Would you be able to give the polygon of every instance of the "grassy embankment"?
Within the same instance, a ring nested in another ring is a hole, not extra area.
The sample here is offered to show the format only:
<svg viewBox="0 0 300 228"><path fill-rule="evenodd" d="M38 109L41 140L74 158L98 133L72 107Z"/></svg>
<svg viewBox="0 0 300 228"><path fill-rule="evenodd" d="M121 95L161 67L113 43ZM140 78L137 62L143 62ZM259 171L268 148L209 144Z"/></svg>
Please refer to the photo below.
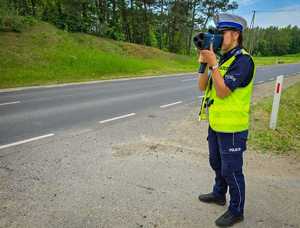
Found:
<svg viewBox="0 0 300 228"><path fill-rule="evenodd" d="M187 72L197 68L196 60L190 57L177 55L161 51L159 49L101 38L89 35L77 33L68 33L58 29L51 25L42 22L21 33L5 32L0 32L0 88L34 85L95 80L118 78L122 77L170 73Z"/></svg>
<svg viewBox="0 0 300 228"><path fill-rule="evenodd" d="M258 103L253 106L252 111L252 120L250 136L250 146L257 150L264 152L269 152L277 154L293 154L300 155L300 83L298 83L284 90L281 97L279 115L278 114L277 130L269 130L269 123L270 115L272 107L273 97L269 97Z"/></svg>
<svg viewBox="0 0 300 228"><path fill-rule="evenodd" d="M198 66L196 57L191 57L173 54L154 48L106 39L84 34L76 33L68 33L58 29L50 24L42 22L41 21L20 33L8 32L0 32L0 88L51 84L73 82L96 80L119 78L124 77L134 77L146 75L156 75L168 73L195 72ZM279 61L286 63L295 62L300 62L300 54L280 57L257 57L256 61L258 65L273 64Z"/></svg>

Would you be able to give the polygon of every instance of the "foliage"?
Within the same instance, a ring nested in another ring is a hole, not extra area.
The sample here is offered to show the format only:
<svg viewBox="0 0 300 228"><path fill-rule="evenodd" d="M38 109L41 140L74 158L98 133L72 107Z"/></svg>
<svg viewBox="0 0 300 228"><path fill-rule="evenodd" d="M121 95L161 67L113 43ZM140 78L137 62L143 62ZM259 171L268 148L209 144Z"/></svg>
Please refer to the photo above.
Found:
<svg viewBox="0 0 300 228"><path fill-rule="evenodd" d="M21 16L17 15L16 11L7 7L2 2L0 5L0 31L8 31L21 32L23 31L30 26L34 24L35 24L36 20L31 16Z"/></svg>
<svg viewBox="0 0 300 228"><path fill-rule="evenodd" d="M267 28L256 28L252 30L247 30L245 33L246 38L245 43L248 48L250 47L250 41L256 41L252 43L251 49L253 54L259 56L265 56L282 55L300 53L300 29L296 26L289 26L281 28L271 26Z"/></svg>
<svg viewBox="0 0 300 228"><path fill-rule="evenodd" d="M19 30L22 18L20 16L29 16L49 22L66 31L90 33L103 37L156 47L173 52L185 54L190 54L193 47L192 42L192 37L197 29L205 27L208 20L216 13L221 11L225 11L237 8L237 3L231 0L189 0L185 1L177 0L4 0L0 8L8 8L15 13L14 23L15 30Z"/></svg>
<svg viewBox="0 0 300 228"><path fill-rule="evenodd" d="M195 55L196 53L192 40L193 36L200 31L205 31L209 20L219 12L224 12L238 8L237 2L233 0L120 0L0 0L0 31L23 31L30 23L34 21L33 18L49 22L66 31L87 33L111 39L150 46L176 53L188 55ZM275 27L247 29L244 33L244 45L246 49L251 49L253 54L257 56L276 56L299 53L300 51L300 28L296 27L288 26L284 28Z"/></svg>

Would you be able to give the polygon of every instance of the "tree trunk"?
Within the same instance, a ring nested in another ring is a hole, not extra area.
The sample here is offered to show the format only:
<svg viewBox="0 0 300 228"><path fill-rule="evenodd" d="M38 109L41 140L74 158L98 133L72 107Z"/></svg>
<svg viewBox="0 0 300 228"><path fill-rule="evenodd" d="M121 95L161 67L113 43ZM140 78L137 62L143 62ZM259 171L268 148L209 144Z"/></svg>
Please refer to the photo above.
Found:
<svg viewBox="0 0 300 228"><path fill-rule="evenodd" d="M189 37L188 46L187 54L190 55L191 47L193 33L194 29L195 15L196 8L197 2L198 1L194 0L192 2L192 16L191 25Z"/></svg>
<svg viewBox="0 0 300 228"><path fill-rule="evenodd" d="M161 4L160 11L160 35L159 48L162 49L163 47L163 7L164 1L162 0L160 0L160 6Z"/></svg>
<svg viewBox="0 0 300 228"><path fill-rule="evenodd" d="M150 44L146 41L149 39L149 26L147 14L147 5L145 0L143 0L144 20L144 24L143 28L144 26L143 39L143 44L149 45Z"/></svg>
<svg viewBox="0 0 300 228"><path fill-rule="evenodd" d="M32 12L32 16L34 16L35 18L36 14L36 8L35 10L36 6L36 1L35 0L31 0Z"/></svg>

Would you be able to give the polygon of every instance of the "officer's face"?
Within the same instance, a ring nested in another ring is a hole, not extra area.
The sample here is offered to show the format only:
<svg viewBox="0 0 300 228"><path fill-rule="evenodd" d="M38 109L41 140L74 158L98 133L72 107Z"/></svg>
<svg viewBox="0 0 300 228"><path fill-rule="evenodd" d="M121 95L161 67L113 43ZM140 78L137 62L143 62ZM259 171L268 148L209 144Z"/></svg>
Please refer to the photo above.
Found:
<svg viewBox="0 0 300 228"><path fill-rule="evenodd" d="M226 51L225 52L230 50L238 44L238 40L239 32L230 30L226 30L222 31L223 36L223 40L222 47L221 46L222 51Z"/></svg>

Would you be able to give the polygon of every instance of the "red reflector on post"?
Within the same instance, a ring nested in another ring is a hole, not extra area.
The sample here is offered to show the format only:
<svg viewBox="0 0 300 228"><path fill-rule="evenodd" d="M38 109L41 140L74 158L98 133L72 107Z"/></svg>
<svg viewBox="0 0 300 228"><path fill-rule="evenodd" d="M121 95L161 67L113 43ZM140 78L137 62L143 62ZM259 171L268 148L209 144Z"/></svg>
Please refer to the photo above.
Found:
<svg viewBox="0 0 300 228"><path fill-rule="evenodd" d="M276 89L276 93L279 93L280 91L280 83L277 83Z"/></svg>

